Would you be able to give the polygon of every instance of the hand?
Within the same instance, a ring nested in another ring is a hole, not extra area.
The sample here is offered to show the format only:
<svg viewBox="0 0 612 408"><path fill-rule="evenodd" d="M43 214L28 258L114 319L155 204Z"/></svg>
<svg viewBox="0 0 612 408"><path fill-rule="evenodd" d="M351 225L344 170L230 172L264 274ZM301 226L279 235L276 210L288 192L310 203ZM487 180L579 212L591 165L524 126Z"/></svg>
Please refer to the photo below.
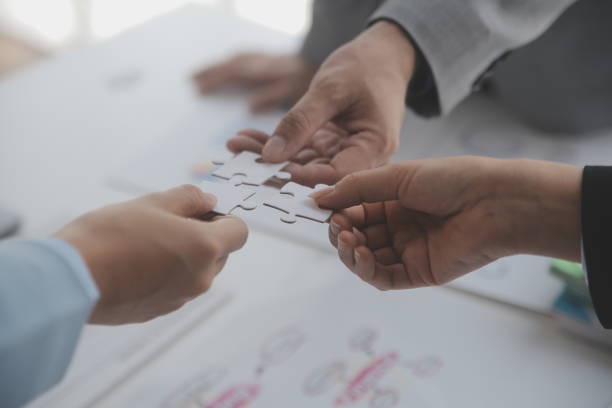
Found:
<svg viewBox="0 0 612 408"><path fill-rule="evenodd" d="M294 161L286 170L292 173L293 180L303 184L312 185L319 183L333 184L343 176L358 170L372 168L385 163L398 147L401 127L405 111L404 99L414 66L414 49L404 33L392 23L378 22L354 40L340 48L327 58L313 79L307 92L282 120L269 140L258 135L254 138L260 143L265 143L262 151L264 160L271 162ZM233 151L249 150L253 144L249 131L241 133L230 143Z"/></svg>
<svg viewBox="0 0 612 408"><path fill-rule="evenodd" d="M239 85L254 88L250 103L250 107L253 112L261 112L267 110L276 109L293 104L305 93L316 69L301 57L292 55L275 56L253 53L244 53L235 56L226 61L202 70L195 75L195 80L201 92L206 93L213 92L225 86L232 85Z"/></svg>
<svg viewBox="0 0 612 408"><path fill-rule="evenodd" d="M579 220L581 169L573 166L529 160L502 160L472 157L458 157L403 162L353 174L342 179L336 186L312 195L319 205L342 211L333 215L330 222L330 240L337 248L341 261L363 280L382 290L411 288L443 284L505 256L523 253L580 260L580 233Z"/></svg>
<svg viewBox="0 0 612 408"><path fill-rule="evenodd" d="M183 304L206 291L227 260L228 255L242 247L246 240L248 232L244 223L236 217L217 217L207 223L196 218L212 211L217 199L210 194L203 193L198 187L187 185L164 192L148 195L128 202L112 205L82 216L58 232L56 236L73 245L82 255L100 291L100 298L91 315L90 322L104 324L121 324L145 321L180 308Z"/></svg>

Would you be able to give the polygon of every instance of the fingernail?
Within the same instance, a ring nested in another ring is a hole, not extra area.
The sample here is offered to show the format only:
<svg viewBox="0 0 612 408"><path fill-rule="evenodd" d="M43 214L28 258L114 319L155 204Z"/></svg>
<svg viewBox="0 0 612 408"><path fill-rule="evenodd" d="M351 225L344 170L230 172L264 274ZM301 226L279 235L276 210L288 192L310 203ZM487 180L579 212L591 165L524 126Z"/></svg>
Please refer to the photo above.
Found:
<svg viewBox="0 0 612 408"><path fill-rule="evenodd" d="M340 226L336 223L332 221L331 223L330 221L330 226L332 233L334 233L336 235L338 234L340 230Z"/></svg>
<svg viewBox="0 0 612 408"><path fill-rule="evenodd" d="M355 249L354 252L354 257L355 263L359 263L361 259L360 256L359 252Z"/></svg>
<svg viewBox="0 0 612 408"><path fill-rule="evenodd" d="M309 197L314 199L316 200L328 195L334 191L334 187L330 186L319 190L317 190L308 195L310 196Z"/></svg>
<svg viewBox="0 0 612 408"><path fill-rule="evenodd" d="M270 140L266 144L265 149L267 154L275 156L283 153L287 145L287 143L285 139L279 136L272 136Z"/></svg>

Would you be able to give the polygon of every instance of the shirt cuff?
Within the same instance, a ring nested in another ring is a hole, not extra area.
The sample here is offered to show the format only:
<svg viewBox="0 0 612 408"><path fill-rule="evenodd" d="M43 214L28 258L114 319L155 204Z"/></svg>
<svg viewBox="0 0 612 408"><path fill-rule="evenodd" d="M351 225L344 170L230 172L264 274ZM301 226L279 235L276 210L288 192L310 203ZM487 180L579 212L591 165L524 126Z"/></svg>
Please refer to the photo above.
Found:
<svg viewBox="0 0 612 408"><path fill-rule="evenodd" d="M40 245L45 246L51 251L58 255L66 264L73 273L75 279L75 283L79 285L87 299L92 303L98 300L99 294L98 288L94 281L88 268L80 254L75 248L63 240L56 238L49 238L44 240L38 241Z"/></svg>
<svg viewBox="0 0 612 408"><path fill-rule="evenodd" d="M415 50L414 72L408 86L405 99L406 106L413 110L417 115L428 118L440 115L440 105L438 93L431 68L422 51L419 46L408 31L399 22L392 18L385 17L375 18L370 20L370 25L380 21L387 21L393 23L402 31Z"/></svg>

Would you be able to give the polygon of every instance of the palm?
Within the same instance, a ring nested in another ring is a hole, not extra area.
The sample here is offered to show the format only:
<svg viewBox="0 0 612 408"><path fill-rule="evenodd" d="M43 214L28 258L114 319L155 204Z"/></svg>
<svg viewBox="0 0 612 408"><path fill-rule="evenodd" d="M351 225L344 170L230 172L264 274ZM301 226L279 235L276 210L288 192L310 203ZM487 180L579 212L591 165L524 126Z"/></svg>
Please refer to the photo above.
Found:
<svg viewBox="0 0 612 408"><path fill-rule="evenodd" d="M313 186L317 184L333 184L345 175L335 167L334 158L342 151L350 147L350 136L347 131L330 122L314 134L308 143L290 159L290 164L284 169L292 174L292 180L301 184ZM228 141L228 147L232 152L237 153L246 150L261 154L264 146L270 137L266 133L253 129L244 129Z"/></svg>

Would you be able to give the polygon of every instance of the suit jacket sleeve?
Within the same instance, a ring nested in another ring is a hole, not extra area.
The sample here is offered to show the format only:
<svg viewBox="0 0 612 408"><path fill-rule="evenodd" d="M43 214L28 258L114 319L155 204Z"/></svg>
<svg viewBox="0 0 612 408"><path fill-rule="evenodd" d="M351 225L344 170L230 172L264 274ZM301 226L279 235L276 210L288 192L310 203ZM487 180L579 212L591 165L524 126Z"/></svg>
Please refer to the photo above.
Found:
<svg viewBox="0 0 612 408"><path fill-rule="evenodd" d="M4 408L19 407L59 382L67 369L82 329L98 296L98 291L85 264L76 250L63 241L56 239L38 240L11 240L0 243L0 405Z"/></svg>
<svg viewBox="0 0 612 408"><path fill-rule="evenodd" d="M408 33L420 50L433 75L435 85L432 91L437 92L438 112L444 114L449 112L477 86L481 78L487 74L497 61L513 49L526 44L543 33L574 0L469 0L459 1L437 0L388 0L370 17L370 22L382 19L394 21ZM411 107L419 113L418 98Z"/></svg>
<svg viewBox="0 0 612 408"><path fill-rule="evenodd" d="M610 249L612 245L612 166L586 166L583 173L582 188L581 219L582 225L583 265L586 270L591 297L598 317L603 327L612 330L612 253Z"/></svg>
<svg viewBox="0 0 612 408"><path fill-rule="evenodd" d="M312 9L312 25L304 41L301 51L301 55L314 66L318 67L334 50L351 40L366 28L368 19L377 8L382 4L383 0L315 0Z"/></svg>

